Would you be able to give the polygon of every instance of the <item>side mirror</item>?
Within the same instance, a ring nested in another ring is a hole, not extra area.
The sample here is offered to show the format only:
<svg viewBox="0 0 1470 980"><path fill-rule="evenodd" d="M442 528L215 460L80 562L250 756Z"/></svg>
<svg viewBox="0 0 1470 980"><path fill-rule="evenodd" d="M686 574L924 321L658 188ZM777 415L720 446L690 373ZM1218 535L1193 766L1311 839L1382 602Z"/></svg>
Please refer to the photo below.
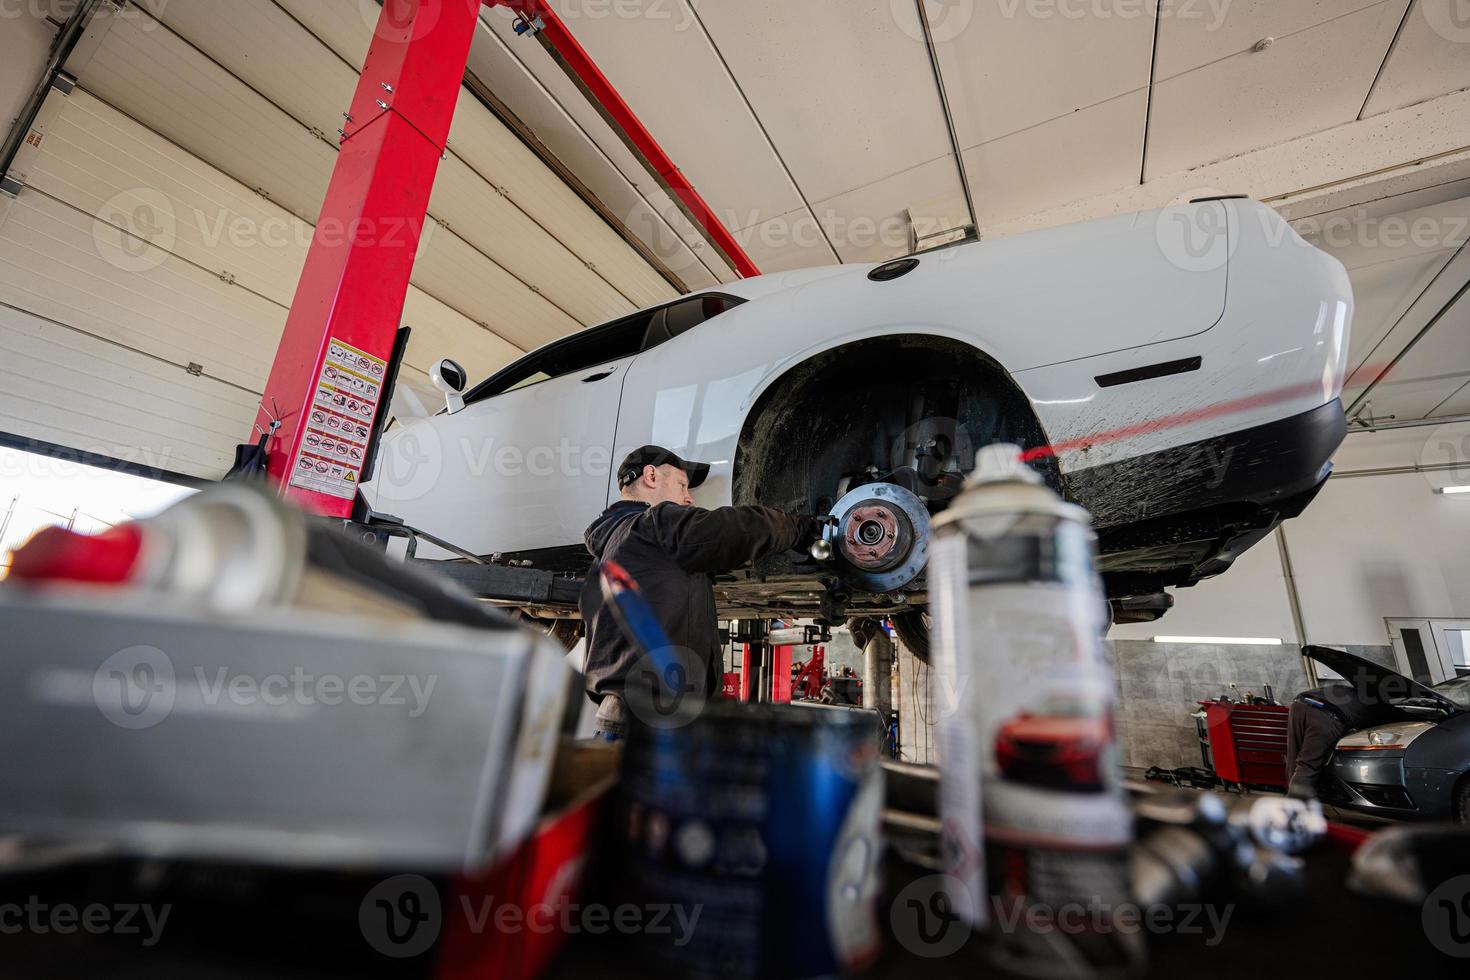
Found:
<svg viewBox="0 0 1470 980"><path fill-rule="evenodd" d="M446 398L447 411L452 414L462 410L465 404L462 395L468 380L466 370L454 360L442 359L432 366L430 373L430 379L435 388L444 393Z"/></svg>

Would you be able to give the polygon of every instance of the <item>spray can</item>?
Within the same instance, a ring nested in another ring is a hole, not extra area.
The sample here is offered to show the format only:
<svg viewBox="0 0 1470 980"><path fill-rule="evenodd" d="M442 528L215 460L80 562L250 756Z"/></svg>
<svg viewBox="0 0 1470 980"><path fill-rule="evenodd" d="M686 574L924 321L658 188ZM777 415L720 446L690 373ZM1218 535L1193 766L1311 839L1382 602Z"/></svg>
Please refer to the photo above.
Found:
<svg viewBox="0 0 1470 980"><path fill-rule="evenodd" d="M936 686L932 691L940 718L941 812L950 904L971 925L991 929L987 955L1008 972L1039 977L1130 976L1142 967L1142 944L1136 921L1119 922L1120 912L1130 908L1128 857L1133 832L1113 730L1114 679L1101 644L1108 613L1095 567L1095 539L1086 510L1063 501L1022 460L1018 446L999 444L983 449L965 489L937 519L929 576L934 617Z"/></svg>

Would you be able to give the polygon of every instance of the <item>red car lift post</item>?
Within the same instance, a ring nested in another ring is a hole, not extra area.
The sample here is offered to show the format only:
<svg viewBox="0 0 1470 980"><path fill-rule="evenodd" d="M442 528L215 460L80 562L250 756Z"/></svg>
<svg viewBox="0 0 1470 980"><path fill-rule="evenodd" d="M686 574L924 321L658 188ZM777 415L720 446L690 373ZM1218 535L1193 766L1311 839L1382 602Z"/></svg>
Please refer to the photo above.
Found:
<svg viewBox="0 0 1470 980"><path fill-rule="evenodd" d="M354 500L289 484L302 455L305 426L333 339L384 362L390 359L439 161L443 155L481 5L505 4L536 25L539 38L741 276L759 275L759 270L554 13L542 0L386 0L342 134L341 150L256 419L257 431L267 432L268 472L286 497L306 509L325 516L348 517Z"/></svg>
<svg viewBox="0 0 1470 980"><path fill-rule="evenodd" d="M354 500L288 484L302 450L303 438L331 340L340 341L384 362L390 358L436 174L443 155L481 4L478 0L385 0L353 102L346 118L340 152L256 420L262 431L268 431L278 409L281 423L268 445L268 472L286 497L314 514L349 517Z"/></svg>

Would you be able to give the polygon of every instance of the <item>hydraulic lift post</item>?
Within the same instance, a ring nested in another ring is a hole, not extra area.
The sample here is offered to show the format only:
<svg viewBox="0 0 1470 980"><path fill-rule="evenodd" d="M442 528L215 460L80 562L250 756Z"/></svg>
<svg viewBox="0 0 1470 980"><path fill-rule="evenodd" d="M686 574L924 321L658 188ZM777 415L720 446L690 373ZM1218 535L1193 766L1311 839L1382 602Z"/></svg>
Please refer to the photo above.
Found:
<svg viewBox="0 0 1470 980"><path fill-rule="evenodd" d="M438 166L443 157L481 7L503 5L515 11L683 209L740 276L758 275L760 271L551 9L541 0L385 0L354 99L341 131L340 152L253 429L267 435L268 473L286 498L320 516L347 518L355 501L346 488L339 495L289 484L302 459L305 429L334 339L384 363L390 360Z"/></svg>
<svg viewBox="0 0 1470 980"><path fill-rule="evenodd" d="M442 159L481 5L480 0L385 0L355 96L345 117L339 155L257 417L260 432L280 422L268 444L268 473L286 497L307 510L324 516L349 517L354 499L290 485L330 344L335 339L385 362L390 359L439 164Z"/></svg>

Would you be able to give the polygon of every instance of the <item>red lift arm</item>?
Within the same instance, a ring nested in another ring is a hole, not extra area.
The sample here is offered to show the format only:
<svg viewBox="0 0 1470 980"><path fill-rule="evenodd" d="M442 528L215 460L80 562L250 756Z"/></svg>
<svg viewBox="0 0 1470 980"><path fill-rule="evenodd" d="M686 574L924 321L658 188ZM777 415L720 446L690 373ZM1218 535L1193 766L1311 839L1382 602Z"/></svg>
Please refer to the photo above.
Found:
<svg viewBox="0 0 1470 980"><path fill-rule="evenodd" d="M443 155L482 0L386 0L346 122L338 159L256 419L259 430L268 433L269 474L284 495L307 510L327 516L349 517L402 310L439 162ZM542 40L742 276L759 271L543 0L483 0L483 6L502 2L537 22Z"/></svg>

